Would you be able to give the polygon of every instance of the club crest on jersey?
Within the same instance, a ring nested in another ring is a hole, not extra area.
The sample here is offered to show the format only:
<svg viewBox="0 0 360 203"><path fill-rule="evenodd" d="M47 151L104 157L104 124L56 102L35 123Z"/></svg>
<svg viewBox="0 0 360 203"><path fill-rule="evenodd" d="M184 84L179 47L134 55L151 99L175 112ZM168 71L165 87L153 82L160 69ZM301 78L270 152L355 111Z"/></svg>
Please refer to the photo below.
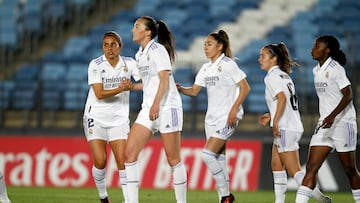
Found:
<svg viewBox="0 0 360 203"><path fill-rule="evenodd" d="M91 127L88 131L89 134L92 134L93 132L92 128Z"/></svg>
<svg viewBox="0 0 360 203"><path fill-rule="evenodd" d="M222 67L220 66L219 65L217 70L220 72L222 71Z"/></svg>
<svg viewBox="0 0 360 203"><path fill-rule="evenodd" d="M151 56L147 55L147 60L150 61L150 57Z"/></svg>
<svg viewBox="0 0 360 203"><path fill-rule="evenodd" d="M325 77L328 78L329 78L329 72L326 72Z"/></svg>
<svg viewBox="0 0 360 203"><path fill-rule="evenodd" d="M123 66L125 67L123 68L125 72L128 72L128 67L127 66Z"/></svg>

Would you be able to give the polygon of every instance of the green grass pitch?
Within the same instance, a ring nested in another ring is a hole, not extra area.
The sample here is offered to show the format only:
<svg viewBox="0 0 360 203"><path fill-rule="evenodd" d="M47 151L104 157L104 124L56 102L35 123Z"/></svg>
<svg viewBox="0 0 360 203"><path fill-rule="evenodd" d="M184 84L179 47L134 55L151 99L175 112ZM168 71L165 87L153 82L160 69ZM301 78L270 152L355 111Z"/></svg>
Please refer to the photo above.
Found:
<svg viewBox="0 0 360 203"><path fill-rule="evenodd" d="M44 187L7 187L8 194L13 203L89 203L99 203L97 192L95 188L66 188ZM140 202L145 203L175 203L175 199L173 190L160 190L140 189L139 194ZM272 191L258 191L254 192L234 192L236 203L272 203L274 199ZM217 203L217 195L216 191L207 191L189 190L187 203ZM332 197L334 203L349 203L354 202L350 191L347 193L325 193ZM108 191L110 199L112 203L122 203L122 193L120 189L113 188L109 188ZM295 203L295 191L291 191L287 193L286 203ZM310 202L315 203L315 199L311 199Z"/></svg>

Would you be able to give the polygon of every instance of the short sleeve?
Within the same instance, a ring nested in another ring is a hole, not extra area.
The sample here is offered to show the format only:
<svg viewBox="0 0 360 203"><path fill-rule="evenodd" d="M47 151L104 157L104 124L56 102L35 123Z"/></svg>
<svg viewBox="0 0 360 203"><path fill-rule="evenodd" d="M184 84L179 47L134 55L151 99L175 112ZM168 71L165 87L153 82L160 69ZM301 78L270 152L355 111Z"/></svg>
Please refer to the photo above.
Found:
<svg viewBox="0 0 360 203"><path fill-rule="evenodd" d="M101 75L101 71L98 65L93 61L91 61L88 68L88 85L91 85L97 83L102 83Z"/></svg>

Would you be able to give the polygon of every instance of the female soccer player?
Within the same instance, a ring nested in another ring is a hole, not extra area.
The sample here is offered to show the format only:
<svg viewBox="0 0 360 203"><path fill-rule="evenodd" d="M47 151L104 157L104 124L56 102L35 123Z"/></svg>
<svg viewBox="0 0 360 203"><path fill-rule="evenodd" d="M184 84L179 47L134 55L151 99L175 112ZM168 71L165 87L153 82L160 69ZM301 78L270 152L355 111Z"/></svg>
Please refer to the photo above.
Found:
<svg viewBox="0 0 360 203"><path fill-rule="evenodd" d="M120 56L120 52L123 45L120 36L115 32L111 31L104 34L102 41L102 45L103 55L91 61L88 68L88 83L90 87L85 107L83 119L84 125L84 132L89 143L94 164L92 168L92 175L102 203L109 202L106 186L106 177L105 170L107 159L107 144L108 142L114 155L119 173L120 181L125 201L127 200L126 175L124 163L125 159L125 146L130 126L129 117L129 91L130 87L122 85L122 81L127 80L132 76L138 80L138 71L135 60L131 58Z"/></svg>
<svg viewBox="0 0 360 203"><path fill-rule="evenodd" d="M173 36L166 24L162 21L157 21L149 16L143 16L137 19L132 30L134 41L141 45L135 57L137 62L142 83L132 85L134 89L143 89L143 99L142 108L130 130L128 141L126 147L126 161L125 165L126 169L129 199L129 203L138 203L139 171L138 155L155 132L159 131L168 162L172 169L173 173L173 182L175 193L177 203L186 203L186 197L187 178L185 166L181 159L180 149L181 139L181 133L183 122L183 114L181 98L176 88L175 82L171 73L172 69L172 64L175 58L174 41Z"/></svg>
<svg viewBox="0 0 360 203"><path fill-rule="evenodd" d="M304 203L308 202L311 193L316 185L316 177L319 169L330 152L336 150L339 156L342 165L349 180L352 191L353 197L356 203L360 203L360 178L356 163L357 128L356 117L356 112L353 103L351 84L343 67L346 63L346 56L340 48L338 40L333 35L324 35L317 38L312 49L311 54L313 58L319 63L313 68L314 82L319 102L319 111L320 115L318 124L310 143L310 149L306 167L306 174L302 182L302 186L297 190L296 203Z"/></svg>
<svg viewBox="0 0 360 203"><path fill-rule="evenodd" d="M204 51L206 56L210 61L204 64L198 72L192 87L183 87L179 84L177 84L178 89L182 94L190 96L197 96L203 87L207 88L208 104L205 120L205 130L207 141L202 152L202 159L213 176L217 186L219 201L222 203L230 203L234 202L234 196L230 193L229 186L229 178L227 173L225 152L226 150L226 143L234 133L236 127L238 123L242 118L243 114L243 110L242 106L243 102L250 91L249 85L247 82L245 73L240 69L232 58L229 39L225 31L221 30L216 33L210 33L207 38L204 45Z"/></svg>
<svg viewBox="0 0 360 203"><path fill-rule="evenodd" d="M300 185L305 174L301 170L298 151L299 147L298 143L304 130L302 124L298 107L298 103L294 84L290 76L292 66L299 65L291 59L287 47L283 42L278 44L271 44L264 47L260 50L260 55L258 60L262 70L267 72L264 81L266 87L265 92L265 98L270 113L263 114L259 119L259 124L266 126L269 121L272 128L274 138L272 150L271 165L274 181L275 203L285 203L285 195L287 188L287 172ZM322 195L317 187L312 194L319 202L331 202L330 198Z"/></svg>

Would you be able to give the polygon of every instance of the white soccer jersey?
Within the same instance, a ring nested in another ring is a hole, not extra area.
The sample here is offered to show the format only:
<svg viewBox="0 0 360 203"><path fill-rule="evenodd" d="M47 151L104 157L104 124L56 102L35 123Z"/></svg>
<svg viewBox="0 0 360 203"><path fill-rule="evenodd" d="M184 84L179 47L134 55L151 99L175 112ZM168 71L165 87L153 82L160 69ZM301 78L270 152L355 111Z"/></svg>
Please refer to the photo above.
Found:
<svg viewBox="0 0 360 203"><path fill-rule="evenodd" d="M205 123L210 125L214 125L220 120L228 117L231 108L237 98L239 94L240 89L237 83L246 78L246 74L238 67L234 60L222 54L214 63L208 62L203 65L197 74L195 80L195 84L204 87L206 87L208 100L207 113L206 111ZM238 119L241 119L244 112L242 106L238 110L237 115Z"/></svg>
<svg viewBox="0 0 360 203"><path fill-rule="evenodd" d="M144 49L140 47L138 52L136 53L135 57L138 64L139 73L142 80L143 86L143 99L142 108L150 108L152 105L157 92L160 81L158 73L163 70L170 70L169 81L169 88L166 94L163 98L161 102L160 107L164 109L173 108L182 108L181 98L178 91L173 77L171 73L172 68L169 56L167 51L164 46L158 43L153 40L151 40Z"/></svg>
<svg viewBox="0 0 360 203"><path fill-rule="evenodd" d="M265 97L268 108L270 112L271 118L270 126L273 127L273 121L275 114L277 106L277 99L276 95L281 92L285 93L286 99L286 103L285 108L283 114L279 120L278 125L280 129L295 131L299 132L303 132L303 125L301 121L300 114L298 108L298 103L296 95L295 88L294 84L290 76L285 72L280 69L279 66L273 66L267 73L264 79L265 87L266 85L265 93Z"/></svg>
<svg viewBox="0 0 360 203"><path fill-rule="evenodd" d="M320 68L319 64L315 66L313 70L314 78L314 82L318 98L319 98L319 108L320 116L319 120L321 121L329 115L336 107L339 103L343 96L341 89L351 84L347 77L344 68L336 61L329 57L324 64ZM356 114L354 106L351 101L346 108L342 112L337 115L336 120L341 120L351 122L356 122Z"/></svg>
<svg viewBox="0 0 360 203"><path fill-rule="evenodd" d="M89 65L88 70L88 84L91 86L89 90L84 112L86 114L102 124L103 124L103 127L117 126L124 122L129 122L129 91L122 92L112 97L103 99L98 99L91 85L98 83L102 83L104 90L108 90L118 88L121 81L132 76L136 80L140 79L139 78L137 66L135 60L129 57L121 57L118 63L115 68L111 66L104 55L92 60Z"/></svg>

